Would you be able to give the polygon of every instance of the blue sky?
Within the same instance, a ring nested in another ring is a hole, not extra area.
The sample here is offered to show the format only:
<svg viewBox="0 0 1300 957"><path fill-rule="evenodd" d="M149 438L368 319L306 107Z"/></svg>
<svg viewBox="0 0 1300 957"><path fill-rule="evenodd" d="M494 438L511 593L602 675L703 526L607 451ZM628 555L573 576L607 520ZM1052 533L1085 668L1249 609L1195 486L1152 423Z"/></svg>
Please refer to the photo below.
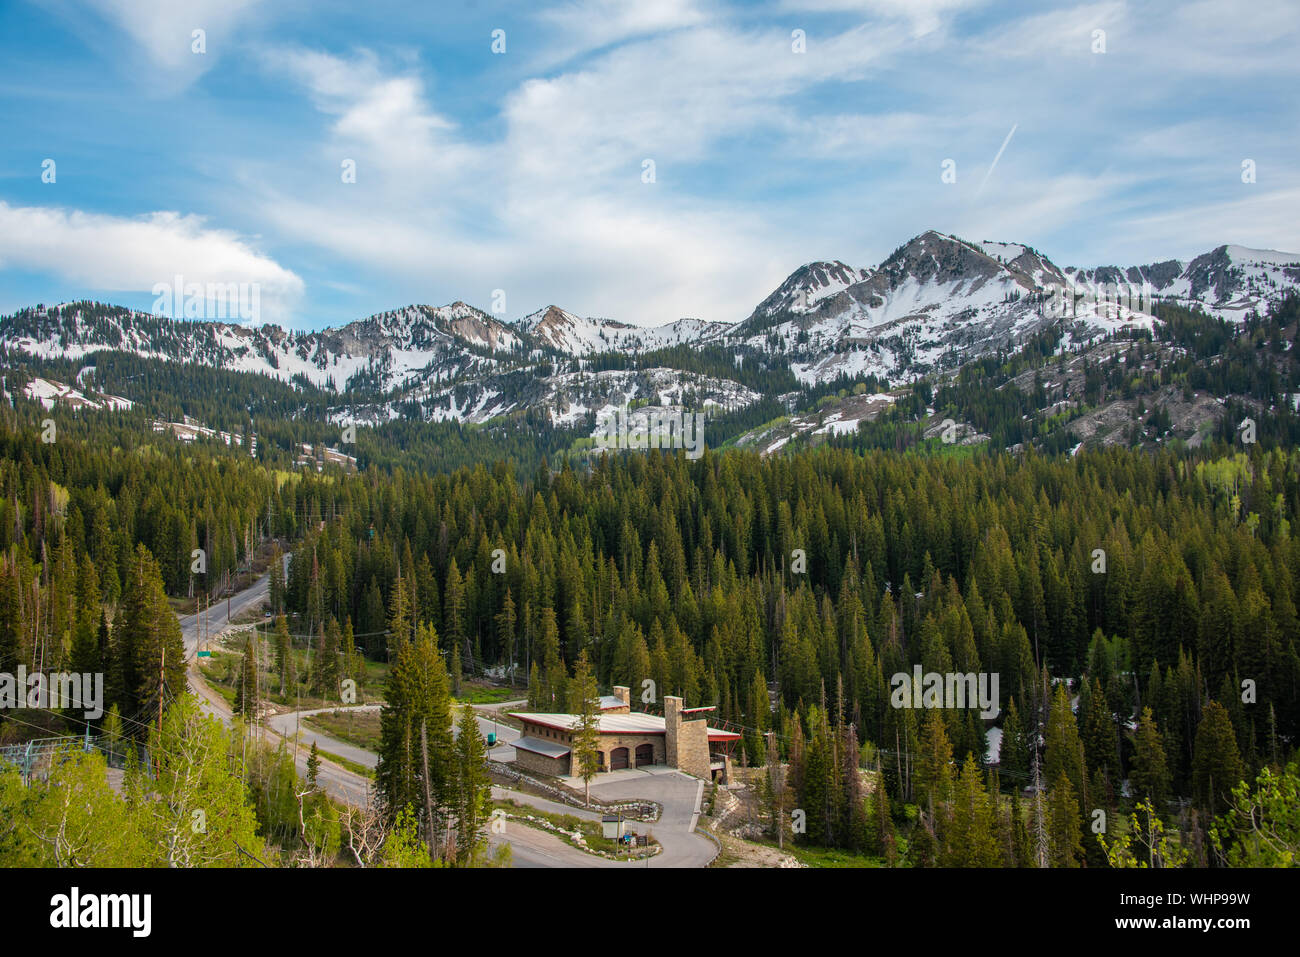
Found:
<svg viewBox="0 0 1300 957"><path fill-rule="evenodd" d="M869 267L924 229L1030 244L1063 265L1128 264L1194 256L1222 243L1300 251L1300 177L1297 173L1300 6L1292 0L993 4L970 0L825 0L719 3L702 0L573 0L561 4L456 0L428 3L243 0L7 0L0 12L0 310L87 297L150 309L156 282L258 282L263 319L305 329L339 324L402 304L464 301L488 310L501 289L508 320L554 303L576 313L652 325L684 317L739 321L795 267L818 258ZM944 160L955 161L956 183L941 182ZM356 183L341 181L344 161L355 162ZM493 53L493 30L504 30L505 52ZM203 29L206 52L194 53L193 30ZM44 160L54 159L54 183L41 180ZM1242 182L1244 161L1254 160L1255 183Z"/></svg>

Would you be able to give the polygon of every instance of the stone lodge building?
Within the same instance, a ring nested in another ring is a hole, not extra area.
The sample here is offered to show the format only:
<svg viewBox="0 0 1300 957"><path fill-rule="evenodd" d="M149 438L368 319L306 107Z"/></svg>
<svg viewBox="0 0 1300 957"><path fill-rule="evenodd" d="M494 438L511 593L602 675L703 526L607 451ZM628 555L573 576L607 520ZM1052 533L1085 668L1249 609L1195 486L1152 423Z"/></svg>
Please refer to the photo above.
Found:
<svg viewBox="0 0 1300 957"><path fill-rule="evenodd" d="M630 711L630 688L616 685L613 695L600 698L598 765L600 772L665 764L702 779L727 784L730 777L730 750L741 735L707 726L706 716L713 708L683 709L681 697L664 697L665 716ZM576 775L577 769L572 759L573 738L580 716L562 713L512 713L522 724L521 737L514 742L516 764L525 771L558 777Z"/></svg>

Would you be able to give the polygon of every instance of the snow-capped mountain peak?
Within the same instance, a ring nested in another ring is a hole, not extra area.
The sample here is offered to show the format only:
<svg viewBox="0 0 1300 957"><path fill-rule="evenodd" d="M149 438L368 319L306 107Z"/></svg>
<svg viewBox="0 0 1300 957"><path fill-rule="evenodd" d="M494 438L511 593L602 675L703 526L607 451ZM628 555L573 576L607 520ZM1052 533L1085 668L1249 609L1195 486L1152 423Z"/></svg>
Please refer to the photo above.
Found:
<svg viewBox="0 0 1300 957"><path fill-rule="evenodd" d="M565 355L578 357L609 351L642 352L715 338L729 329L729 324L692 319L684 319L653 327L641 327L602 318L584 318L552 305L525 317L516 324L519 329L532 336L535 341Z"/></svg>
<svg viewBox="0 0 1300 957"><path fill-rule="evenodd" d="M440 306L413 304L314 332L296 332L269 325L257 328L224 321L175 320L90 301L24 309L0 320L0 348L43 358L81 358L103 349L263 375L343 393L361 407L339 413L373 421L408 414L480 422L524 408L548 407L555 422L574 421L619 399L662 402L671 392L669 379L690 384L692 393L731 408L748 401L748 390L729 378L690 373L673 354L649 355L677 347L721 346L737 369L775 357L805 383L871 375L898 382L957 366L990 351L1013 348L1049 325L1062 323L1068 341L1077 343L1129 326L1149 326L1154 321L1148 299L1105 306L1085 299L1064 315L1046 307L1059 289L1117 284L1141 289L1160 300L1202 308L1227 320L1239 320L1300 288L1300 255L1239 245L1222 245L1189 261L1167 260L1144 266L1063 269L1028 244L990 240L975 242L931 229L905 242L875 268L855 268L837 260L809 262L795 270L740 323L684 318L652 328L580 315L552 304L508 325L461 300ZM580 360L613 351L636 360L604 370Z"/></svg>

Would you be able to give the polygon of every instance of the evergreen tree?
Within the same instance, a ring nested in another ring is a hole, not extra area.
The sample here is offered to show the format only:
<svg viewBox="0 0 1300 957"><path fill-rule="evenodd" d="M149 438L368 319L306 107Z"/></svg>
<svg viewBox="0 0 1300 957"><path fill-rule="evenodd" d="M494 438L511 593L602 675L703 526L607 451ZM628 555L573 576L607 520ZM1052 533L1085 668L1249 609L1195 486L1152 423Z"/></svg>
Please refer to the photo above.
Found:
<svg viewBox="0 0 1300 957"><path fill-rule="evenodd" d="M287 620L282 613L276 618L274 635L275 663L280 696L288 696L290 689L297 683L296 667Z"/></svg>
<svg viewBox="0 0 1300 957"><path fill-rule="evenodd" d="M1015 698L1011 697L1009 703L1006 717L1003 724L999 758L1000 773L1018 787L1022 787L1029 779L1029 762L1028 743Z"/></svg>
<svg viewBox="0 0 1300 957"><path fill-rule="evenodd" d="M434 809L434 825L424 839L435 850L441 846L441 821L451 792L453 769L450 757L453 752L449 691L446 667L437 646L437 637L430 626L420 626L415 641L398 643L385 691L386 706L381 712L381 739L376 777L382 809L391 823L404 808L423 809L426 805L426 784ZM429 776L426 781L423 770L427 758ZM422 742L422 730L427 747Z"/></svg>
<svg viewBox="0 0 1300 957"><path fill-rule="evenodd" d="M272 548L269 570L268 601L272 615L281 615L285 608L285 593L286 587L283 557L279 544L275 543Z"/></svg>
<svg viewBox="0 0 1300 957"><path fill-rule="evenodd" d="M1065 684L1060 682L1053 697L1045 734L1044 772L1047 779L1054 781L1062 772L1069 778L1072 793L1081 798L1085 786L1082 745L1080 740L1076 721Z"/></svg>
<svg viewBox="0 0 1300 957"><path fill-rule="evenodd" d="M491 810L491 781L488 775L486 747L472 707L466 704L461 711L456 737L455 780L456 798L454 811L457 823L457 861L464 864L477 860L486 844L485 824Z"/></svg>
<svg viewBox="0 0 1300 957"><path fill-rule="evenodd" d="M573 765L572 772L583 780L586 804L590 803L590 782L598 771L600 720L600 701L595 676L591 669L584 649L579 653L571 686L570 708L577 717L573 732L571 759Z"/></svg>
<svg viewBox="0 0 1300 957"><path fill-rule="evenodd" d="M251 631L246 641L236 685L232 711L236 715L241 715L256 722L261 706L261 686L256 637Z"/></svg>
<svg viewBox="0 0 1300 957"><path fill-rule="evenodd" d="M178 621L167 601L157 563L143 545L137 545L124 588L120 628L114 630L117 645L113 653L120 660L124 700L119 702L123 714L139 718L155 714L185 691L185 673L184 650Z"/></svg>
<svg viewBox="0 0 1300 957"><path fill-rule="evenodd" d="M1202 718L1196 732L1193 766L1193 785L1198 806L1211 816L1217 815L1229 807L1232 791L1243 781L1245 769L1239 754L1237 742L1227 710L1217 702L1209 701L1202 712Z"/></svg>
<svg viewBox="0 0 1300 957"><path fill-rule="evenodd" d="M935 810L950 799L952 787L952 751L940 711L932 709L928 711L922 724L919 748L920 752L915 774L915 789L916 803L933 815Z"/></svg>
<svg viewBox="0 0 1300 957"><path fill-rule="evenodd" d="M1090 767L1114 774L1119 770L1119 757L1114 719L1100 681L1094 678L1091 685L1083 737L1085 748Z"/></svg>
<svg viewBox="0 0 1300 957"><path fill-rule="evenodd" d="M1129 777L1134 800L1149 800L1155 807L1163 807L1169 796L1170 778L1167 766L1165 746L1151 708L1145 707L1136 731L1133 762Z"/></svg>
<svg viewBox="0 0 1300 957"><path fill-rule="evenodd" d="M1062 768L1049 795L1048 827L1049 831L1050 861L1052 867L1065 868L1078 867L1083 856L1082 837L1078 801L1067 773Z"/></svg>
<svg viewBox="0 0 1300 957"><path fill-rule="evenodd" d="M995 807L984 787L981 773L973 755L968 753L955 785L948 824L944 836L945 845L944 862L947 867L995 867L1001 862L997 840Z"/></svg>
<svg viewBox="0 0 1300 957"><path fill-rule="evenodd" d="M309 788L315 790L318 786L318 781L320 765L319 753L317 743L313 740L307 763L307 781Z"/></svg>

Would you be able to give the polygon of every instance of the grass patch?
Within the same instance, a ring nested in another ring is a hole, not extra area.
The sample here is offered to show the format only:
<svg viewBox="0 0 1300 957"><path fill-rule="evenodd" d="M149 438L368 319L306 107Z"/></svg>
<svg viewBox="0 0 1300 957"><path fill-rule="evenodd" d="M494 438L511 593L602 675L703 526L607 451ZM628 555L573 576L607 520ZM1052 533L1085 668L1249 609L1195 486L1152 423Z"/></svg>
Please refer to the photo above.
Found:
<svg viewBox="0 0 1300 957"><path fill-rule="evenodd" d="M456 704L466 704L477 705L494 704L517 699L522 692L518 689L488 684L481 682L462 681L460 691L453 699Z"/></svg>
<svg viewBox="0 0 1300 957"><path fill-rule="evenodd" d="M351 711L341 710L306 716L301 719L303 725L310 728L369 751L377 752L380 744L380 713L376 711Z"/></svg>
<svg viewBox="0 0 1300 957"><path fill-rule="evenodd" d="M317 747L317 752L320 757L328 760L348 770L365 778L373 780L375 770L343 757Z"/></svg>
<svg viewBox="0 0 1300 957"><path fill-rule="evenodd" d="M883 859L842 849L817 847L804 845L787 844L784 850L805 866L811 868L879 868L887 866Z"/></svg>

